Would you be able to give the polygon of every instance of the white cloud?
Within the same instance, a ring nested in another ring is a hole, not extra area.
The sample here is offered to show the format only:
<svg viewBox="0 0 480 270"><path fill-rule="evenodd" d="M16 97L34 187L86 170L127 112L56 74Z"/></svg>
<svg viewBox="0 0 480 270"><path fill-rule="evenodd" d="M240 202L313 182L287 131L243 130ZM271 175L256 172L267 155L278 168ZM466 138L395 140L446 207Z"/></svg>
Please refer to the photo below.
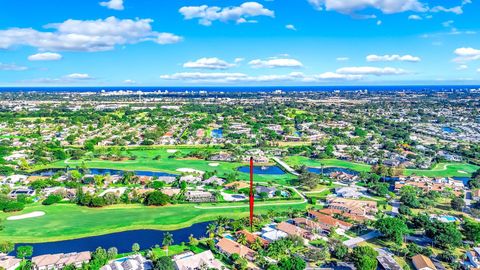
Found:
<svg viewBox="0 0 480 270"><path fill-rule="evenodd" d="M232 64L225 61L221 59L214 57L212 58L201 58L195 61L190 61L183 64L183 67L186 68L209 69L227 69L235 66L235 64Z"/></svg>
<svg viewBox="0 0 480 270"><path fill-rule="evenodd" d="M88 80L93 79L89 74L83 73L73 73L65 76L66 79L79 80Z"/></svg>
<svg viewBox="0 0 480 270"><path fill-rule="evenodd" d="M460 65L455 69L460 70L464 70L468 69L468 65Z"/></svg>
<svg viewBox="0 0 480 270"><path fill-rule="evenodd" d="M285 27L286 29L294 31L297 31L296 27L292 24L287 24Z"/></svg>
<svg viewBox="0 0 480 270"><path fill-rule="evenodd" d="M234 61L236 64L243 62L245 59L243 58L235 58Z"/></svg>
<svg viewBox="0 0 480 270"><path fill-rule="evenodd" d="M125 80L122 82L125 84L136 84L136 81L129 79Z"/></svg>
<svg viewBox="0 0 480 270"><path fill-rule="evenodd" d="M115 17L109 17L105 19L91 20L76 20L70 19L60 23L49 24L44 27L56 30L45 32L35 30L31 28L12 28L5 30L0 30L0 49L7 49L17 45L31 46L42 50L57 51L86 51L91 52L112 50L118 45L134 44L146 41L151 41L161 44L167 44L179 42L182 38L170 33L161 33L152 30L151 23L154 21L150 19L118 19Z"/></svg>
<svg viewBox="0 0 480 270"><path fill-rule="evenodd" d="M247 78L249 77L245 74L241 73L226 73L222 72L216 73L189 72L183 72L181 73L177 73L170 75L161 75L160 78L168 80L182 80L205 81L235 81Z"/></svg>
<svg viewBox="0 0 480 270"><path fill-rule="evenodd" d="M10 64L0 63L0 70L3 71L23 71L28 69L27 67L23 66L19 66L15 64Z"/></svg>
<svg viewBox="0 0 480 270"><path fill-rule="evenodd" d="M351 59L348 57L337 57L336 60L341 62L344 61L348 61Z"/></svg>
<svg viewBox="0 0 480 270"><path fill-rule="evenodd" d="M373 75L377 76L390 75L400 75L408 73L405 70L396 68L388 67L381 68L377 67L361 66L363 67L346 67L338 69L337 68L337 73L341 74L358 75Z"/></svg>
<svg viewBox="0 0 480 270"><path fill-rule="evenodd" d="M351 0L347 1L343 0L307 0L311 5L318 10L336 11L340 13L350 15L354 14L358 11L360 11L373 8L379 10L383 13L388 14L398 13L408 11L426 12L427 8L422 3L417 0Z"/></svg>
<svg viewBox="0 0 480 270"><path fill-rule="evenodd" d="M315 78L322 80L349 80L347 81L355 80L359 80L363 78L363 75L346 74L342 74L334 72L327 72L315 76Z"/></svg>
<svg viewBox="0 0 480 270"><path fill-rule="evenodd" d="M476 60L480 60L480 50L469 47L463 47L461 48L457 48L454 52L454 54L458 56L452 60L458 63L463 63Z"/></svg>
<svg viewBox="0 0 480 270"><path fill-rule="evenodd" d="M389 62L393 61L412 62L420 62L422 58L414 56L410 55L402 55L404 56L398 55L382 55L384 56L376 55L368 55L365 59L369 62Z"/></svg>
<svg viewBox="0 0 480 270"><path fill-rule="evenodd" d="M480 68L476 70L478 71L476 72L479 72L480 74Z"/></svg>
<svg viewBox="0 0 480 270"><path fill-rule="evenodd" d="M410 20L423 20L423 18L418 15L412 14L414 15L411 15L407 18Z"/></svg>
<svg viewBox="0 0 480 270"><path fill-rule="evenodd" d="M100 2L99 4L102 6L106 7L110 9L117 10L124 10L123 0L109 0L111 1Z"/></svg>
<svg viewBox="0 0 480 270"><path fill-rule="evenodd" d="M248 20L248 18L262 16L274 17L274 11L268 9L258 2L245 2L239 6L235 6L220 8L222 7L205 5L199 6L185 6L179 9L179 12L183 15L185 20L198 19L201 25L210 26L213 21L220 21L224 22L233 21L237 23L257 22L253 20Z"/></svg>
<svg viewBox="0 0 480 270"><path fill-rule="evenodd" d="M249 62L249 66L250 65L254 68L280 68L284 67L291 68L298 68L303 67L303 64L299 61L295 59L287 58L273 58L271 59L262 60L260 59L256 59Z"/></svg>
<svg viewBox="0 0 480 270"><path fill-rule="evenodd" d="M39 53L32 55L31 54L28 58L29 61L54 61L62 59L62 55L61 55L57 53L46 52L44 53Z"/></svg>

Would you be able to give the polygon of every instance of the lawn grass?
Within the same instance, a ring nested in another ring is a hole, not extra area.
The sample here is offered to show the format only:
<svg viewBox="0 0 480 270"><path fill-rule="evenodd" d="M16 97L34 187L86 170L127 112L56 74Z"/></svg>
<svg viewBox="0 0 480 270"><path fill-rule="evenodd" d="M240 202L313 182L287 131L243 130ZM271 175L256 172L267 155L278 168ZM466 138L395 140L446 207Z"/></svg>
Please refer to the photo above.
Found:
<svg viewBox="0 0 480 270"><path fill-rule="evenodd" d="M432 177L469 177L476 171L480 168L480 167L472 164L462 163L440 163L430 170L408 169L404 170L406 175L411 175L413 174L421 176Z"/></svg>
<svg viewBox="0 0 480 270"><path fill-rule="evenodd" d="M371 170L371 166L366 164L356 163L342 160L332 159L311 159L306 157L300 156L290 156L283 159L287 164L291 166L302 166L304 165L308 167L322 167L320 166L329 167L340 167L354 170L360 172L368 172Z"/></svg>
<svg viewBox="0 0 480 270"><path fill-rule="evenodd" d="M404 169L404 175L408 176L414 174L419 176L434 177L470 177L473 172L477 171L480 167L472 164L464 163L439 163L433 168L428 170L416 169ZM308 167L338 167L345 168L360 172L371 172L371 166L366 164L356 163L342 160L332 159L312 159L301 156L289 156L284 159L285 162L291 166L300 166L304 165Z"/></svg>
<svg viewBox="0 0 480 270"><path fill-rule="evenodd" d="M249 165L247 163L233 162L215 162L198 159L186 159L168 158L174 154L168 152L168 148L159 148L155 149L133 149L128 151L137 157L135 160L117 161L104 160L93 158L94 159L69 160L59 161L43 166L32 168L34 170L38 170L52 168L65 168L67 165L74 168L83 164L89 168L128 170L155 171L170 173L175 174L181 174L176 169L185 168L190 168L203 171L208 171L212 172L216 171L219 176L223 176L231 173L238 172L238 180L248 180L250 175L238 171L237 167ZM296 177L287 173L283 175L255 175L254 180L258 182L266 182L271 181L283 184L287 184ZM192 148L170 148L177 150L181 155L196 150ZM219 163L219 166L214 167L209 165L211 163ZM158 160L154 159L159 156Z"/></svg>
<svg viewBox="0 0 480 270"><path fill-rule="evenodd" d="M92 236L137 229L148 229L173 230L188 227L196 223L214 220L219 216L224 216L228 218L239 218L248 216L249 211L248 204L244 203L244 207L197 209L193 204L185 204L160 207L148 207L136 204L130 205L118 205L101 208L92 208L82 207L72 204L61 204L46 206L37 203L27 206L22 212L12 213L0 213L0 218L5 229L0 232L0 240L8 240L14 242L29 242L34 243L74 239L88 236ZM256 214L265 213L270 209L277 211L282 211L290 209L305 209L306 203L292 204L288 205L281 202L275 204L262 207L262 203L257 203L255 210ZM32 211L45 211L45 216L13 221L6 220L6 217L34 212ZM215 206L229 206L232 204L217 204Z"/></svg>

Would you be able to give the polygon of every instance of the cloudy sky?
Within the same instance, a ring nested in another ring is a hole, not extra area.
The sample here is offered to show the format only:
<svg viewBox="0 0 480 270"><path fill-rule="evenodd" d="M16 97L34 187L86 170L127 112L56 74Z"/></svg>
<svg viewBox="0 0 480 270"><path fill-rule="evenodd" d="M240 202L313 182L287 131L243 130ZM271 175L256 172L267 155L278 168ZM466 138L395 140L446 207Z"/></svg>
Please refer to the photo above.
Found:
<svg viewBox="0 0 480 270"><path fill-rule="evenodd" d="M0 11L0 86L31 86L98 85L111 86L134 85L170 86L193 85L309 85L430 84L475 84L480 82L480 0L444 0L440 1L412 0L262 0L255 1L214 0L25 0L19 1L3 1Z"/></svg>

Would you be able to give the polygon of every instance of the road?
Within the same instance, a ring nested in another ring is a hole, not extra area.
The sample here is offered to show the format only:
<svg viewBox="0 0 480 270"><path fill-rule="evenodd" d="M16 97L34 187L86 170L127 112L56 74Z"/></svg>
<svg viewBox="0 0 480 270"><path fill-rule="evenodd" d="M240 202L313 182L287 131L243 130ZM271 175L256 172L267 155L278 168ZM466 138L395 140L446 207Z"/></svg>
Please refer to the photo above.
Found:
<svg viewBox="0 0 480 270"><path fill-rule="evenodd" d="M368 233L358 237L347 240L343 242L347 247L351 248L365 241L376 238L381 235L379 231L372 231Z"/></svg>
<svg viewBox="0 0 480 270"><path fill-rule="evenodd" d="M279 165L285 169L288 172L296 176L299 176L300 174L296 172L296 171L283 161L277 157L273 157L272 159Z"/></svg>

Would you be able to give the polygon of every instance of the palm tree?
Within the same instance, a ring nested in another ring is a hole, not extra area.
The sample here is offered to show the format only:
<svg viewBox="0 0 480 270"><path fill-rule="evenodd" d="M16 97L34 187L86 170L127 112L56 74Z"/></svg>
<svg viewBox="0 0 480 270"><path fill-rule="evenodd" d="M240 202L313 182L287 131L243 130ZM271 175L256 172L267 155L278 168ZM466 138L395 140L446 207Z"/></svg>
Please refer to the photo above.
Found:
<svg viewBox="0 0 480 270"><path fill-rule="evenodd" d="M218 236L222 236L223 234L224 232L225 234L225 228L222 226L218 226L217 229L217 234Z"/></svg>
<svg viewBox="0 0 480 270"><path fill-rule="evenodd" d="M162 244L165 248L166 246L166 254L168 257L168 252L169 246L173 244L174 241L173 236L171 233L167 232L165 234L164 232Z"/></svg>
<svg viewBox="0 0 480 270"><path fill-rule="evenodd" d="M213 238L215 234L216 230L216 225L214 223L210 223L209 225L208 223L207 230L208 231L206 231L209 236L209 238Z"/></svg>
<svg viewBox="0 0 480 270"><path fill-rule="evenodd" d="M258 236L256 239L255 237L255 241L251 244L251 248L256 251L257 251L263 248L263 244Z"/></svg>
<svg viewBox="0 0 480 270"><path fill-rule="evenodd" d="M248 242L245 234L241 233L241 235L240 233L237 240L238 242L239 243L243 245L246 245L247 243Z"/></svg>

